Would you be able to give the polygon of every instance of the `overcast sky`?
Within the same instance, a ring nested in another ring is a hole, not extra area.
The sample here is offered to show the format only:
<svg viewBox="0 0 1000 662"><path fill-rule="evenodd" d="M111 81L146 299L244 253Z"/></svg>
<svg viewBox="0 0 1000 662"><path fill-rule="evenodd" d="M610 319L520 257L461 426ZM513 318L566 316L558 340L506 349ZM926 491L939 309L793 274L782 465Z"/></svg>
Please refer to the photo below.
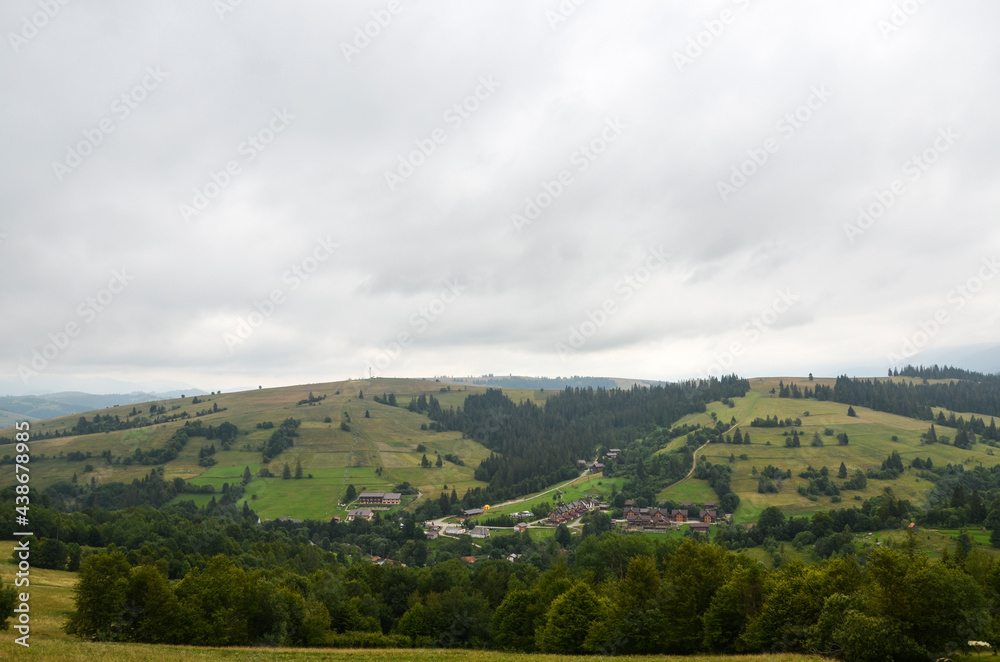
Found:
<svg viewBox="0 0 1000 662"><path fill-rule="evenodd" d="M831 374L861 366L884 369L948 349L996 341L1000 314L997 238L1000 71L1000 6L986 0L953 4L873 0L838 2L496 2L76 2L9 0L0 5L2 106L0 394L111 386L118 380L146 388L271 386L368 376L583 375L676 379L735 371L743 375Z"/></svg>

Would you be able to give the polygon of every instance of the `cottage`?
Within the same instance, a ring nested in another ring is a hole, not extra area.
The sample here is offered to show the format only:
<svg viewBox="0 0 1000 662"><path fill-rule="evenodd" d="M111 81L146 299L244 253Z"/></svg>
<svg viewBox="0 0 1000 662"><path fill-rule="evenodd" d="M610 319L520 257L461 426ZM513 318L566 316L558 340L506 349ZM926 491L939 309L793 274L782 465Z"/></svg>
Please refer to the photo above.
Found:
<svg viewBox="0 0 1000 662"><path fill-rule="evenodd" d="M528 529L528 524L523 522L520 522L514 525L514 531L519 533L524 531Z"/></svg>
<svg viewBox="0 0 1000 662"><path fill-rule="evenodd" d="M688 517L688 509L675 509L671 511L671 519L676 522L683 522L687 521Z"/></svg>
<svg viewBox="0 0 1000 662"><path fill-rule="evenodd" d="M471 537L481 539L490 537L490 533L489 529L483 526L477 526L472 529L471 534L470 532Z"/></svg>
<svg viewBox="0 0 1000 662"><path fill-rule="evenodd" d="M465 529L461 527L457 526L449 526L444 529L444 535L461 535L465 534Z"/></svg>
<svg viewBox="0 0 1000 662"><path fill-rule="evenodd" d="M703 505L706 511L707 510L715 510L716 508L716 502L706 501Z"/></svg>
<svg viewBox="0 0 1000 662"><path fill-rule="evenodd" d="M356 518L362 518L369 521L373 519L374 515L374 511L367 509L353 509L348 511L347 518L348 522L352 521Z"/></svg>
<svg viewBox="0 0 1000 662"><path fill-rule="evenodd" d="M715 510L701 510L699 513L699 520L704 523L717 523L717 514Z"/></svg>
<svg viewBox="0 0 1000 662"><path fill-rule="evenodd" d="M711 525L709 523L701 522L692 522L690 525L690 530L693 532L704 533L708 533Z"/></svg>
<svg viewBox="0 0 1000 662"><path fill-rule="evenodd" d="M624 502L624 507L626 508L630 508L634 506L635 504L634 500L630 499Z"/></svg>
<svg viewBox="0 0 1000 662"><path fill-rule="evenodd" d="M603 463L595 462L589 466L590 470L594 472L598 472L603 470L605 465Z"/></svg>

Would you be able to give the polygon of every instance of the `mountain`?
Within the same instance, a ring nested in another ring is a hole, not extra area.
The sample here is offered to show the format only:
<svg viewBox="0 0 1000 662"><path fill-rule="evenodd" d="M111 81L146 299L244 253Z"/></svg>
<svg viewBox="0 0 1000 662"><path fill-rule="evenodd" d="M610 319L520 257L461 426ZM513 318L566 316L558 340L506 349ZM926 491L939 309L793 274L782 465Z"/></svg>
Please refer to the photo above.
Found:
<svg viewBox="0 0 1000 662"><path fill-rule="evenodd" d="M34 420L52 418L122 405L128 405L181 397L188 394L193 396L207 394L199 389L190 389L185 391L172 391L155 393L143 392L136 392L125 394L93 394L74 391L42 395L6 396L0 397L0 411ZM3 427L11 423L3 424L3 419L0 420Z"/></svg>

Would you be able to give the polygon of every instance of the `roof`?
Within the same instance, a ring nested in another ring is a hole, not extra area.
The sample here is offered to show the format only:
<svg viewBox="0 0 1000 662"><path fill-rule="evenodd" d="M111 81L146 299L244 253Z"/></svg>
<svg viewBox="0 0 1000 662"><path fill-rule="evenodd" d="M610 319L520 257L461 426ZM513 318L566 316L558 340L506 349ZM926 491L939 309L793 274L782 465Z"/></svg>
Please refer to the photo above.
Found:
<svg viewBox="0 0 1000 662"><path fill-rule="evenodd" d="M353 509L348 511L348 516L354 516L369 517L374 515L373 511L368 509Z"/></svg>
<svg viewBox="0 0 1000 662"><path fill-rule="evenodd" d="M694 522L690 524L690 530L704 531L708 531L711 525L708 523L698 522Z"/></svg>
<svg viewBox="0 0 1000 662"><path fill-rule="evenodd" d="M382 496L383 500L401 500L401 493L384 493Z"/></svg>
<svg viewBox="0 0 1000 662"><path fill-rule="evenodd" d="M375 493L366 492L358 494L358 498L382 498L384 493Z"/></svg>

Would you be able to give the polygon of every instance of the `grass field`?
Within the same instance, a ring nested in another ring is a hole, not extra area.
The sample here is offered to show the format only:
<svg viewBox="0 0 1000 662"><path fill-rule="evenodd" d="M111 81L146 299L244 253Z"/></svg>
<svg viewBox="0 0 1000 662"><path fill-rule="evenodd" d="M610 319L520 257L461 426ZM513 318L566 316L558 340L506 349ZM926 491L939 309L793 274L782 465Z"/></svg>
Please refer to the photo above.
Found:
<svg viewBox="0 0 1000 662"><path fill-rule="evenodd" d="M347 508L338 505L350 483L360 491L391 491L393 487L406 481L421 492L423 498L435 497L446 488L460 491L483 485L472 474L489 450L457 432L436 432L420 428L430 424L428 417L405 409L411 398L423 394L438 397L444 406L460 406L468 394L485 390L477 387L448 387L432 381L407 379L377 379L287 387L204 396L194 405L191 398L158 401L171 414L185 412L207 426L229 421L241 430L230 450L215 453L216 465L207 469L198 465L198 450L210 443L205 438L192 438L176 459L164 465L166 479L179 477L198 485L212 485L220 492L224 483L239 483L245 467L255 474L263 464L258 449L273 432L256 428L257 423L271 421L276 425L289 416L302 421L294 446L270 462L269 469L279 477L286 462L293 470L297 461L314 478L288 481L254 478L245 492L251 506L266 520L282 516L325 519L346 515ZM146 475L153 467L137 465L108 465L100 455L109 449L115 457L131 456L137 447L148 450L162 446L183 421L177 421L156 426L124 431L32 441L31 486L41 488L76 476L79 481L126 482ZM32 434L70 429L81 416L74 415L32 423ZM445 461L442 467L421 468L417 444L426 444L430 460L450 452L466 463L462 467ZM130 405L86 413L88 420L96 413L127 418L134 407ZM546 392L514 391L511 398L544 401ZM399 407L375 403L373 397L395 392ZM181 495L176 501L191 500L200 506L212 499L210 495ZM62 457L71 450L91 454L91 458L72 462ZM297 405L311 393L327 398L314 405ZM225 410L196 418L195 413L215 406ZM13 472L2 472L0 486L13 482ZM341 422L348 422L351 431L341 430ZM12 430L0 430L0 435L11 436ZM149 412L149 403L135 409Z"/></svg>
<svg viewBox="0 0 1000 662"><path fill-rule="evenodd" d="M149 660L189 662L263 662L267 660L315 662L591 662L608 659L604 656L567 656L456 649L377 649L361 650L233 648L229 649L55 641L42 641L32 644L31 649L19 650L10 659L41 660L56 662L145 662ZM625 662L819 662L825 658L815 656L793 655L762 655L754 656L618 656L613 659Z"/></svg>
<svg viewBox="0 0 1000 662"><path fill-rule="evenodd" d="M847 507L857 502L853 497L870 498L889 486L896 495L920 507L925 506L931 483L918 477L909 467L899 479L891 481L869 480L865 491L842 491L842 504L836 504L828 497L818 497L815 502L797 493L797 487L809 483L797 475L809 466L819 469L825 465L835 476L842 461L851 475L857 469L877 468L895 449L907 466L916 457L931 457L935 464L961 463L968 467L979 465L992 466L998 462L993 449L980 443L967 451L943 444L923 445L919 439L930 423L855 406L857 417L847 417L847 406L838 403L776 397L769 389L778 389L779 378L751 379L752 390L744 397L733 399L734 407L729 407L717 402L709 404L706 412L685 417L676 424L714 425L712 415L729 424L734 417L743 434L751 433L751 445L710 444L699 453L699 462L728 463L734 455L732 488L740 496L741 504L734 516L737 522L753 522L763 509L772 505L780 507L787 515L805 515L835 507ZM662 499L701 501L717 497L705 481L689 479L664 489L658 496ZM801 448L786 448L783 433L789 428L750 428L752 419L777 415L780 419L801 418ZM759 495L753 469L761 470L768 465L792 470L792 478L784 481L781 493ZM837 446L836 437L823 435L825 428L849 434L848 446ZM684 437L671 442L662 452L684 446ZM817 430L823 442L823 447L812 447L810 443ZM801 386L810 384L805 378L781 378L787 384L793 380ZM817 379L813 383L834 383L832 379Z"/></svg>

